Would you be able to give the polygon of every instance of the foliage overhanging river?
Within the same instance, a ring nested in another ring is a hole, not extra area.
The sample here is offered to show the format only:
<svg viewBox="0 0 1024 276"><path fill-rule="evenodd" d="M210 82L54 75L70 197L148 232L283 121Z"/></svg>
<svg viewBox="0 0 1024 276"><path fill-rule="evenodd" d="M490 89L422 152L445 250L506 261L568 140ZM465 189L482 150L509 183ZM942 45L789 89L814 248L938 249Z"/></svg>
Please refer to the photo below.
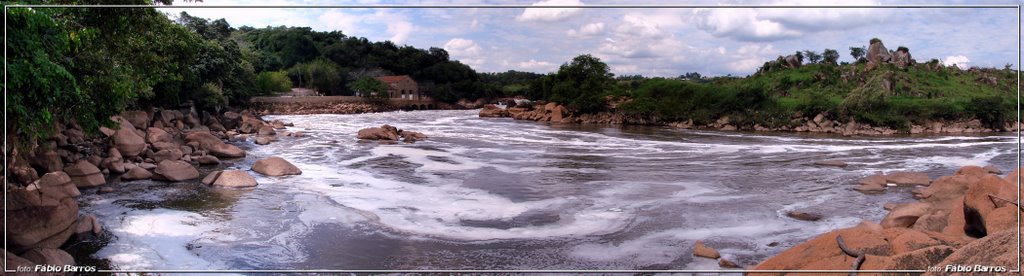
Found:
<svg viewBox="0 0 1024 276"><path fill-rule="evenodd" d="M117 191L106 195L82 194L83 213L95 213L109 233L92 257L107 260L117 269L719 269L716 261L693 257L691 247L699 239L742 266L751 265L816 235L866 219L879 220L884 202L911 201L910 188L891 187L883 195L867 195L851 190L854 180L881 171L924 171L933 177L950 174L962 165L994 165L1007 172L1016 164L1015 135L851 137L782 133L717 132L630 126L565 125L477 117L477 111L419 111L345 115L267 116L293 123L308 136L299 138L285 137L265 147L241 142L250 155L220 166L248 170L256 159L278 154L303 170L303 175L274 178L253 174L261 185L249 190L210 189L197 181L185 183L152 182L110 183ZM384 124L426 133L430 139L412 144L356 143L355 134L359 129ZM800 221L784 216L792 209L825 215L819 222ZM845 168L812 166L812 161L838 159L851 164Z"/></svg>

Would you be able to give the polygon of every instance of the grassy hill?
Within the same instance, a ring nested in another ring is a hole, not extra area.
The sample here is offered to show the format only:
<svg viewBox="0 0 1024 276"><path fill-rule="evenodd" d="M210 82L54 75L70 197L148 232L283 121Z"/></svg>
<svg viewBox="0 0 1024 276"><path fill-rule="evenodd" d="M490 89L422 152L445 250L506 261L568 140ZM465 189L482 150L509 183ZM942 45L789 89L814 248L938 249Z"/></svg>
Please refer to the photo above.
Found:
<svg viewBox="0 0 1024 276"><path fill-rule="evenodd" d="M608 94L628 101L618 107L618 111L631 115L648 117L664 122L692 120L697 124L706 124L728 115L740 128L750 128L756 124L768 127L779 127L794 123L792 118L811 117L824 113L828 119L844 122L854 121L906 131L913 124L923 124L933 121L958 121L978 119L989 128L1000 129L1005 123L1014 121L1016 98L1016 70L983 69L975 68L967 70L944 66L934 61L916 64L903 69L884 63L867 71L864 63L840 65L826 64L813 64L758 73L745 78L723 77L695 81L657 78L619 85L624 88Z"/></svg>

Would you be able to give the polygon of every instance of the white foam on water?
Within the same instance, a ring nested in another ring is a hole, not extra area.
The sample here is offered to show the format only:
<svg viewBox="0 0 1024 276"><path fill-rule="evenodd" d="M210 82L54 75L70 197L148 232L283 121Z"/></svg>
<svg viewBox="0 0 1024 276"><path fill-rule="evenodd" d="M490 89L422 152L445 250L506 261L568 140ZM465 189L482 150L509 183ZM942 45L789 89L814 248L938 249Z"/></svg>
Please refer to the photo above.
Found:
<svg viewBox="0 0 1024 276"><path fill-rule="evenodd" d="M937 156L917 157L906 160L905 163L909 166L919 167L921 166L940 165L942 166L956 168L969 165L982 166L991 165L990 161L994 158L1005 153L1005 150L996 149L992 149L987 151L978 153L968 156Z"/></svg>
<svg viewBox="0 0 1024 276"><path fill-rule="evenodd" d="M104 227L117 237L109 244L95 254L96 257L109 259L111 263L119 269L131 270L136 269L144 270L165 269L221 269L225 268L223 264L212 262L197 255L186 247L190 243L206 235L215 228L215 224L208 219L195 213L164 209L133 210L117 217L109 217L103 220Z"/></svg>

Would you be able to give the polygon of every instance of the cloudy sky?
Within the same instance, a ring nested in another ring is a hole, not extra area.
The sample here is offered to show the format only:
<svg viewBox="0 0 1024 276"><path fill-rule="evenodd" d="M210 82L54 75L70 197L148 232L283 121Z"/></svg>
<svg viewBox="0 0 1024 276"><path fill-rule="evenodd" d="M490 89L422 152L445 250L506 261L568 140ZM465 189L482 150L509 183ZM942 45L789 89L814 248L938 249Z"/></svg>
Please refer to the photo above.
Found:
<svg viewBox="0 0 1024 276"><path fill-rule="evenodd" d="M388 40L421 48L443 47L456 59L482 72L514 70L547 73L579 54L593 54L609 64L616 75L676 76L686 72L698 72L705 75L749 75L766 60L806 49L820 52L827 48L839 50L842 61L850 61L849 46L867 46L869 38L878 37L891 49L906 45L917 60L924 61L934 58L964 66L1002 67L1017 60L1017 9L979 8L880 8L862 9L810 8L762 9L740 8L620 8L610 9L586 8L595 5L645 4L662 5L833 5L838 2L844 5L981 5L1018 5L1018 1L989 0L971 1L897 1L855 0L830 2L790 0L748 1L658 1L540 0L510 1L470 0L366 1L276 0L255 2L240 0L206 0L202 3L175 3L176 7L196 5L491 5L582 6L566 9L483 8L464 9L446 8L270 9L248 8L220 9L163 9L174 14L184 10L193 15L214 19L224 18L234 26L307 26L320 31L340 30L347 35L365 37L374 41Z"/></svg>

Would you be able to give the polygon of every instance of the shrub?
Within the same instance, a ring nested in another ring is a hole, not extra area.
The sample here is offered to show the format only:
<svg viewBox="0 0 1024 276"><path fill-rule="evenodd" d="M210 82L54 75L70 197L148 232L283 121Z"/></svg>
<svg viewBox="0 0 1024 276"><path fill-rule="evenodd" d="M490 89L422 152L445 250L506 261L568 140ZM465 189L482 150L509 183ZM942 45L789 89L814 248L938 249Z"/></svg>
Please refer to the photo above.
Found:
<svg viewBox="0 0 1024 276"><path fill-rule="evenodd" d="M266 71L259 73L256 77L256 90L258 94L265 95L277 92L284 92L289 91L292 87L292 83L285 71Z"/></svg>

